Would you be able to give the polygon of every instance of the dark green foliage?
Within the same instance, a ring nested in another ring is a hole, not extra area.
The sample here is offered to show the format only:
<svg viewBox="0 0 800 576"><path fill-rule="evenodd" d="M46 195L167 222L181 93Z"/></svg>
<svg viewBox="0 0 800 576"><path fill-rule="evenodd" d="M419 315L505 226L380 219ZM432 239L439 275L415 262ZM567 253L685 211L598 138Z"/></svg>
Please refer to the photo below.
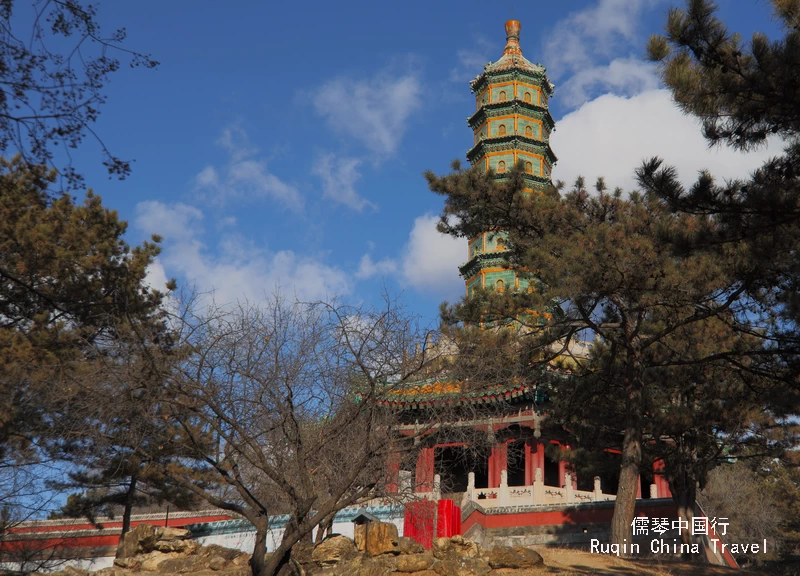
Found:
<svg viewBox="0 0 800 576"><path fill-rule="evenodd" d="M715 223L702 215L676 213L654 194L608 194L601 179L591 195L580 178L564 196L553 188L542 194L526 194L517 170L504 182L495 182L491 175L459 170L448 176L426 175L432 190L447 197L440 229L451 234L470 237L484 230L499 229L509 232L510 264L536 277L538 289L533 293L482 293L444 311L445 320L470 324L506 317L517 329L518 345L508 347L511 360L503 365L518 371L514 377L543 381L543 365L560 364L562 372L551 377L554 416L594 448L617 446L624 452L616 515L625 518L613 536L621 541L627 535L640 467L658 457L666 460L673 493L685 511L692 504L696 486L727 448L758 438L756 414L780 415L787 394L774 394L781 384L763 373L766 343L747 294L754 278L740 278L740 248L731 242L712 252L686 249L686 241L702 231L714 231ZM595 337L588 356L572 355L574 339ZM481 339L481 332L468 327L462 330L467 339ZM780 449L780 442L771 442L768 449ZM499 338L490 330L483 338Z"/></svg>
<svg viewBox="0 0 800 576"><path fill-rule="evenodd" d="M738 276L748 283L748 295L753 299L754 313L763 317L775 352L766 371L783 367L785 379L796 385L799 344L796 325L800 317L800 278L796 254L800 235L800 145L797 140L800 118L800 3L796 0L771 0L774 15L785 31L783 37L772 41L762 34L755 34L748 44L729 31L715 15L716 5L706 0L692 0L684 10L671 10L664 35L652 37L647 48L651 59L660 63L660 75L683 110L703 120L704 134L711 144L718 143L745 150L763 144L770 135L782 137L785 150L744 180L718 181L705 172L687 191L679 182L676 171L658 159L649 160L637 171L641 187L665 200L673 210L705 216L710 225L684 238L686 249L714 251L734 243L739 253Z"/></svg>

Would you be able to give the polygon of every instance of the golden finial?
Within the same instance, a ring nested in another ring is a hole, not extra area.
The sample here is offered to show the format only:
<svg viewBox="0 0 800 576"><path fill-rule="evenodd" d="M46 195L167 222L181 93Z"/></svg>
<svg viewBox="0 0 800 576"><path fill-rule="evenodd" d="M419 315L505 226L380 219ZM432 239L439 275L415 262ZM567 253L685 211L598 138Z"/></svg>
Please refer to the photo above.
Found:
<svg viewBox="0 0 800 576"><path fill-rule="evenodd" d="M507 42L504 52L506 54L517 54L522 55L522 53L519 42L519 36L521 28L521 23L516 20L510 20L506 22L505 26Z"/></svg>

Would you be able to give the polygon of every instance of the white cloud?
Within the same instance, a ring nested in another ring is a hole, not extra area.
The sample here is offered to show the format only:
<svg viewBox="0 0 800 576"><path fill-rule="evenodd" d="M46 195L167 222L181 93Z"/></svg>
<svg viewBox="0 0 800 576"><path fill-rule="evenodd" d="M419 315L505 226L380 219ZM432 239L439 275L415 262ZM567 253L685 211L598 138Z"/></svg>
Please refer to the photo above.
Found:
<svg viewBox="0 0 800 576"><path fill-rule="evenodd" d="M659 84L658 78L654 74L653 65L638 58L618 58L605 65L592 66L578 70L560 86L558 94L559 99L566 107L573 107L578 106L589 100L593 91L608 91L615 94L629 96L658 88Z"/></svg>
<svg viewBox="0 0 800 576"><path fill-rule="evenodd" d="M728 179L745 177L772 155L779 152L780 142L774 139L771 146L749 153L742 153L722 146L709 149L696 119L681 112L673 102L669 90L650 90L629 98L607 94L585 104L559 121L556 130L551 137L551 145L559 160L553 171L553 179L562 179L570 186L578 175L584 175L591 184L597 176L604 176L610 189L620 185L626 192L636 188L634 170L641 165L641 161L657 155L678 168L681 181L688 185L695 180L700 169L708 169L715 177Z"/></svg>
<svg viewBox="0 0 800 576"><path fill-rule="evenodd" d="M204 219L201 211L195 207L180 203L167 205L159 201L144 201L137 205L134 223L139 229L150 234L157 234L163 237L166 242L182 242L198 235L202 230L200 222Z"/></svg>
<svg viewBox="0 0 800 576"><path fill-rule="evenodd" d="M636 42L638 22L643 11L656 5L664 0L599 0L596 4L583 10L571 13L552 27L545 45L545 56L550 70L556 75L562 75L568 71L589 65L602 56L610 57L621 45L630 45Z"/></svg>
<svg viewBox="0 0 800 576"><path fill-rule="evenodd" d="M148 273L156 284L167 277L167 273L181 277L184 282L202 292L213 291L218 302L225 303L244 298L261 300L278 286L285 292L305 300L313 300L351 293L351 286L348 275L338 268L329 266L312 257L298 255L290 250L271 252L259 248L235 232L224 234L213 251L200 240L203 215L199 210L180 204L165 204L154 200L137 204L134 225L145 234L162 233L165 239L162 252L158 259L158 266Z"/></svg>
<svg viewBox="0 0 800 576"><path fill-rule="evenodd" d="M320 177L323 187L323 196L361 212L366 207L375 208L375 205L358 194L355 189L355 184L362 177L358 169L361 163L361 159L348 157L338 157L332 153L326 153L318 156L313 169L313 173Z"/></svg>
<svg viewBox="0 0 800 576"><path fill-rule="evenodd" d="M144 283L148 288L162 292L166 292L166 285L169 279L159 258L156 258L147 268Z"/></svg>
<svg viewBox="0 0 800 576"><path fill-rule="evenodd" d="M551 78L555 80L566 78L563 87L559 87L559 96L563 95L562 104L576 107L591 98L590 88L605 89L627 95L657 87L657 81L650 70L650 66L642 61L643 43L638 28L642 13L665 0L600 0L596 3L583 10L571 13L552 27L545 43L544 58Z"/></svg>
<svg viewBox="0 0 800 576"><path fill-rule="evenodd" d="M203 168L195 177L195 191L203 195L215 203L230 199L261 198L272 198L292 211L301 212L304 207L304 199L296 187L283 181L269 171L266 160L255 157L259 151L250 145L246 132L241 127L233 126L225 129L217 142L221 146L229 153L228 162L220 168L210 165Z"/></svg>
<svg viewBox="0 0 800 576"><path fill-rule="evenodd" d="M442 298L458 299L464 289L464 284L457 267L465 261L467 254L467 244L466 240L444 235L437 231L438 216L426 214L415 219L407 242L397 258L386 258L375 262L369 253L362 257L356 277L360 279L375 277L396 276L400 282L420 292Z"/></svg>
<svg viewBox="0 0 800 576"><path fill-rule="evenodd" d="M460 238L456 238L442 234L436 228L438 217L430 214L426 214L415 219L402 260L402 275L406 282L419 291L434 294L441 297L457 298L463 293L464 285L457 268L461 264L465 261L467 254L467 240Z"/></svg>
<svg viewBox="0 0 800 576"><path fill-rule="evenodd" d="M326 118L330 126L337 134L349 136L363 145L371 152L379 156L385 156L394 152L397 148L405 132L409 116L420 107L421 86L419 79L414 75L392 76L384 73L369 79L358 80L343 78L338 78L328 81L316 91L313 102L317 112Z"/></svg>
<svg viewBox="0 0 800 576"><path fill-rule="evenodd" d="M393 259L389 258L378 261L374 261L369 253L362 256L358 269L355 276L360 279L365 279L377 276L383 277L393 275L397 272L398 268L397 262Z"/></svg>

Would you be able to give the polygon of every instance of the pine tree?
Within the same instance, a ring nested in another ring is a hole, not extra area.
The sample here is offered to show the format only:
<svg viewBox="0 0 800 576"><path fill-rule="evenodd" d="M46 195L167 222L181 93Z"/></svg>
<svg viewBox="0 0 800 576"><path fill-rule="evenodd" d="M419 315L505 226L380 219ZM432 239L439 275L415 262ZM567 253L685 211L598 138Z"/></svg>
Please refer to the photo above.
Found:
<svg viewBox="0 0 800 576"><path fill-rule="evenodd" d="M103 206L100 197L89 191L83 204L78 204L68 195L51 193L50 188L57 174L43 167L30 167L20 158L10 161L0 160L0 455L6 462L34 460L47 443L62 439L66 433L89 433L76 406L93 402L97 406L112 406L120 390L105 389L105 395L93 396L92 383L102 381L105 368L121 365L120 344L142 357L149 346L169 347L170 336L161 307L163 293L145 286L146 271L159 251L157 240L130 249L123 239L126 224L118 219L117 214Z"/></svg>
<svg viewBox="0 0 800 576"><path fill-rule="evenodd" d="M671 407L680 386L691 390L712 380L689 380L664 388L665 376L682 366L719 364L746 368L761 355L763 342L756 338L733 338L731 334L756 334L744 295L748 287L736 275L737 253L733 244L713 254L683 249L684 231L709 225L702 217L674 213L654 195L607 193L602 179L590 195L582 179L564 196L555 187L541 194L525 194L519 168L504 182L496 184L491 175L457 168L453 174L441 177L427 173L431 190L446 196L440 229L456 236L470 237L489 229L508 230L510 251L509 262L522 273L534 274L537 290L530 293L479 294L450 309L448 315L467 324L501 318L525 328L519 331L526 342L516 363L525 378L540 378L542 364L569 350L569 342L581 333L591 332L597 339L590 358L572 365L570 376L558 379L552 394L562 405L576 399L585 405L572 413L584 427L605 430L605 436L621 444L622 457L611 541L620 544L630 539L638 481L646 447L669 431L666 417L654 422L653 413ZM676 499L687 502L693 498L693 487L679 479L699 472L684 470L673 475ZM686 422L679 437L697 433L701 424L698 413L672 420ZM687 334L703 331L705 345L701 352L685 343ZM729 396L732 404L752 402L749 395L739 399ZM693 399L682 403L695 407Z"/></svg>
<svg viewBox="0 0 800 576"><path fill-rule="evenodd" d="M785 379L795 385L800 353L797 324L800 319L800 272L796 256L800 233L800 113L796 102L800 101L800 0L771 0L773 13L785 34L774 41L757 32L747 44L738 34L731 33L715 15L716 5L708 0L690 0L685 9L672 9L667 20L665 36L652 36L647 47L649 58L658 63L661 79L672 90L675 101L686 112L702 120L704 135L710 144L724 145L745 151L763 145L771 135L783 138L784 153L769 160L748 178L737 180L715 179L705 171L688 191L680 184L676 170L655 157L638 170L640 186L664 199L674 211L705 216L714 224L686 236L687 247L712 251L725 244L736 244L742 258L738 275L750 283L749 293L758 307L753 312L771 320L776 354L765 369L782 371Z"/></svg>

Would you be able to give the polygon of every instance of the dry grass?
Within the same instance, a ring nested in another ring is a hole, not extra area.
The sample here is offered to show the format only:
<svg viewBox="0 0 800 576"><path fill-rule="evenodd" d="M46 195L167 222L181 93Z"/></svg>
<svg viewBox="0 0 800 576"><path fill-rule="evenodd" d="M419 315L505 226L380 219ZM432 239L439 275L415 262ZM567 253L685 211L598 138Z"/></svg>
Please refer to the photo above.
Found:
<svg viewBox="0 0 800 576"><path fill-rule="evenodd" d="M531 571L531 575L576 576L625 576L636 575L659 576L702 576L742 574L756 574L749 571L709 565L646 559L636 560L624 560L613 555L595 554L584 551L565 548L532 547L544 557L545 566L535 572Z"/></svg>

